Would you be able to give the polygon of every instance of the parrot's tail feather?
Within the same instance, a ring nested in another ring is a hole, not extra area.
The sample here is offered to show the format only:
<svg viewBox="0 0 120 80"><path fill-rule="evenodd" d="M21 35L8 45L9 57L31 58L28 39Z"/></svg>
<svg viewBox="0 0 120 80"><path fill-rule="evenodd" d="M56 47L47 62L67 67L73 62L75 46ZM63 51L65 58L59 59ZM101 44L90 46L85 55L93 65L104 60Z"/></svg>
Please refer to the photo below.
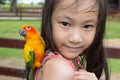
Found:
<svg viewBox="0 0 120 80"><path fill-rule="evenodd" d="M27 80L29 80L29 76L31 68L30 66L26 66L26 74Z"/></svg>
<svg viewBox="0 0 120 80"><path fill-rule="evenodd" d="M29 80L34 80L35 75L36 71L37 67L36 69L33 65L30 71L29 78Z"/></svg>

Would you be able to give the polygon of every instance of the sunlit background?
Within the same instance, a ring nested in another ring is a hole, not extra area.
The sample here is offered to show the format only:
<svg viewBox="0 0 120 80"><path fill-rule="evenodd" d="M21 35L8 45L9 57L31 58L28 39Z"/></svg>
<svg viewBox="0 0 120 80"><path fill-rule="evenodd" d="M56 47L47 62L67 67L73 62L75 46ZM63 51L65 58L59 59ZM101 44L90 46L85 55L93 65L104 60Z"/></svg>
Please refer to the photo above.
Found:
<svg viewBox="0 0 120 80"><path fill-rule="evenodd" d="M22 3L29 4L34 3L32 4L44 3L44 0L18 0L18 3Z"/></svg>

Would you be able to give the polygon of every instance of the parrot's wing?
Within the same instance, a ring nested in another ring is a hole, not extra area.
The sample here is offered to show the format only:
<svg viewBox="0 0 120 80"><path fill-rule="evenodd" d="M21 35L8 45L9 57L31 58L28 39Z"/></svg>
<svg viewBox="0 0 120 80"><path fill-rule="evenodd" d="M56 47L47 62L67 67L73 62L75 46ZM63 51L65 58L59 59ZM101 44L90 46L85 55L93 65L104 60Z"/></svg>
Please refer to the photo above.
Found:
<svg viewBox="0 0 120 80"><path fill-rule="evenodd" d="M30 61L26 64L32 66L34 63L34 51L33 50L29 51L30 59Z"/></svg>
<svg viewBox="0 0 120 80"><path fill-rule="evenodd" d="M34 63L34 59L35 55L34 57L34 51L32 47L28 45L25 45L24 50L24 56L25 62L27 66L32 66Z"/></svg>

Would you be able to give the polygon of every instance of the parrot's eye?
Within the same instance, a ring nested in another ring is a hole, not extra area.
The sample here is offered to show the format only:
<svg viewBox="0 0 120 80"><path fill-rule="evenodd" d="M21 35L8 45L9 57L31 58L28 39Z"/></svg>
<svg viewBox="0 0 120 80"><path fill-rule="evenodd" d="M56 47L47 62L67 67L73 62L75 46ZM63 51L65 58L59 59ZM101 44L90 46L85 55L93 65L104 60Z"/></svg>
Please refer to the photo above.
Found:
<svg viewBox="0 0 120 80"><path fill-rule="evenodd" d="M30 30L31 28L32 27L28 26L27 25L26 30Z"/></svg>

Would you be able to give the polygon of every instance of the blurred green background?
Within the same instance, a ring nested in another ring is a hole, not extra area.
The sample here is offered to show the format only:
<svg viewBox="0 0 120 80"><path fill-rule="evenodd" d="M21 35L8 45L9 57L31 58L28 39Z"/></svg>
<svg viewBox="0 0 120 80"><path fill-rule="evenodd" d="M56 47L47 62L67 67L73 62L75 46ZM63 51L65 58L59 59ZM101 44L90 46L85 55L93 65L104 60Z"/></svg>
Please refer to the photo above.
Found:
<svg viewBox="0 0 120 80"><path fill-rule="evenodd" d="M19 35L19 31L20 27L24 24L32 24L39 32L41 28L40 29L41 25L41 21L39 20L9 20L5 19L7 20L0 20L0 38L6 38L19 39L23 40L24 38ZM105 39L120 39L120 33L119 35L120 29L120 20L108 20L106 26L106 32ZM19 49L7 48L0 47L0 60L8 59L13 57L14 58L19 59L23 59L23 49ZM110 70L111 68L111 73L120 73L120 59L108 59ZM41 3L36 5L33 5L31 2L31 5L25 4L17 4L17 7L24 7L22 8L29 7L41 7L42 5ZM0 9L2 9L4 7L7 9L5 10L9 12L10 8L10 5L8 4L3 5L5 6L1 5L0 4ZM4 1L6 0L2 0L0 1Z"/></svg>

